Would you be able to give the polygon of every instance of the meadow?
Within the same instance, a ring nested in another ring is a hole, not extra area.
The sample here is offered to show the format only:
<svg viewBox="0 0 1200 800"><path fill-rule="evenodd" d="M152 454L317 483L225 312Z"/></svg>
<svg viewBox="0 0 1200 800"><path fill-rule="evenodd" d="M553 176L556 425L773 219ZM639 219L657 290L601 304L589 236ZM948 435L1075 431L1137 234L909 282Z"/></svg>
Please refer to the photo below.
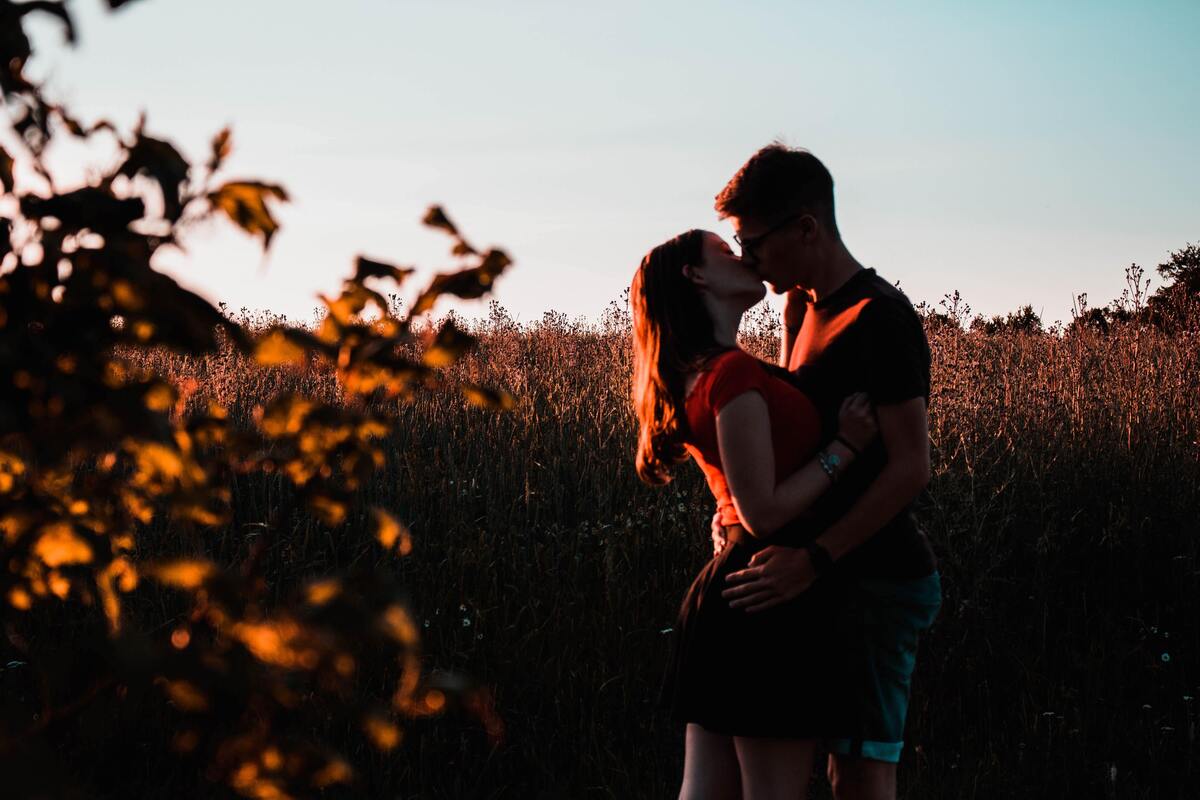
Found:
<svg viewBox="0 0 1200 800"><path fill-rule="evenodd" d="M311 576L368 562L396 573L420 626L427 668L465 674L492 687L506 733L495 747L473 719L453 714L415 722L393 754L347 748L361 768L357 797L673 797L682 764L682 733L653 703L675 609L688 583L711 553L707 523L714 507L697 469L686 464L672 484L656 491L639 483L632 468L634 427L628 403L630 356L627 313L615 302L600 320L569 319L551 312L534 323L517 323L495 303L488 318L464 325L481 340L478 349L451 368L465 379L505 387L519 399L515 409L499 414L470 406L458 394L427 392L394 409L400 421L387 445L388 463L361 492L364 502L394 509L413 531L415 550L401 560L381 553L363 516L331 529L293 506L279 476L247 475L235 483L232 524L180 543L181 531L159 521L139 539L143 558L183 549L231 565L247 557L261 522L273 510L282 531L267 551L266 573L276 596ZM1200 790L1196 745L1200 600L1196 512L1200 505L1200 336L1130 324L1102 333L1080 327L1065 334L969 331L931 319L933 478L917 512L938 556L946 595L941 616L922 643L900 779L902 796L930 798L1054 797L1187 798ZM200 358L153 351L142 358L186 388L226 404L236 425L251 425L253 406L291 388L336 401L342 396L333 376L315 368L265 368L229 349ZM150 720L119 725L120 745L63 741L99 786L110 750L161 736ZM194 778L148 750L144 774L123 785L132 797L195 791ZM775 356L777 329L771 315L757 308L744 324L743 345L766 359ZM243 325L260 328L277 320L242 316Z"/></svg>

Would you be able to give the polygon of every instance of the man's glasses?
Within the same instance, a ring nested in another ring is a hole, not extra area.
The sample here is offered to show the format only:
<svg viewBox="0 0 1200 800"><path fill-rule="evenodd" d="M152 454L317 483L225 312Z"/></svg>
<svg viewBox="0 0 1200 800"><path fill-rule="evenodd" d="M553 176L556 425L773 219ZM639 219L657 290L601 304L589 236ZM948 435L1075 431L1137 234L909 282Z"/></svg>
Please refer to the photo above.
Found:
<svg viewBox="0 0 1200 800"><path fill-rule="evenodd" d="M785 218L757 236L742 238L735 234L732 239L741 247L743 257L753 257L754 251L762 245L770 236L801 217L805 214L796 214Z"/></svg>

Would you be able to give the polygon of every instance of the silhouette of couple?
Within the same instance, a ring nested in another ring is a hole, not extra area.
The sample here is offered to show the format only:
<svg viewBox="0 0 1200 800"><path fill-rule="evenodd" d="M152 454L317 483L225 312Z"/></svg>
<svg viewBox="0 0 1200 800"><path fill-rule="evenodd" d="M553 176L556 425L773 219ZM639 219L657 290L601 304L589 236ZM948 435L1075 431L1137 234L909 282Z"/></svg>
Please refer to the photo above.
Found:
<svg viewBox="0 0 1200 800"><path fill-rule="evenodd" d="M718 506L713 525L714 557L693 581L681 606L661 696L675 720L687 724L681 798L804 799L818 752L828 753L827 774L837 799L894 797L918 636L936 617L942 596L934 555L909 510L930 476L927 411L931 357L920 319L904 294L852 257L835 224L832 175L810 152L773 143L754 154L716 197L716 212L733 223L740 256L717 234L694 229L656 247L643 258L631 285L635 349L633 398L639 426L636 466L640 478L662 485L689 455L702 470ZM786 296L779 366L762 362L738 348L736 338L742 314L765 296L764 281Z"/></svg>

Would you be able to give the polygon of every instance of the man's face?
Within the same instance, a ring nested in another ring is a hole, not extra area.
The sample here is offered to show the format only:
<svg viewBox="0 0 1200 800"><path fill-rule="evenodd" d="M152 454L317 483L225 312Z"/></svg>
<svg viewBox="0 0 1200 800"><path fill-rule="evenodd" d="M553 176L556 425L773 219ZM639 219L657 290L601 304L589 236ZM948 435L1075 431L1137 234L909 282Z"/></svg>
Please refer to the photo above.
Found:
<svg viewBox="0 0 1200 800"><path fill-rule="evenodd" d="M775 293L783 293L792 288L806 285L805 255L807 248L799 231L802 215L793 215L769 223L750 217L731 217L736 239L742 246L742 260L744 265L754 270L761 279L769 283Z"/></svg>

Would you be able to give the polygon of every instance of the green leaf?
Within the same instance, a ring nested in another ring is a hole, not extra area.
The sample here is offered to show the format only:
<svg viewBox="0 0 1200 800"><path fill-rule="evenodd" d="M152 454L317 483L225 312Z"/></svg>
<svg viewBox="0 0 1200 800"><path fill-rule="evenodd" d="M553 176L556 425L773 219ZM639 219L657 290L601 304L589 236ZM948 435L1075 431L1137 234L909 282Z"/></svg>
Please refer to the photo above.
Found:
<svg viewBox="0 0 1200 800"><path fill-rule="evenodd" d="M222 211L237 225L250 234L262 234L264 251L268 249L271 239L279 227L267 204L268 198L285 202L289 200L286 191L279 185L250 181L227 182L207 196L213 207Z"/></svg>

